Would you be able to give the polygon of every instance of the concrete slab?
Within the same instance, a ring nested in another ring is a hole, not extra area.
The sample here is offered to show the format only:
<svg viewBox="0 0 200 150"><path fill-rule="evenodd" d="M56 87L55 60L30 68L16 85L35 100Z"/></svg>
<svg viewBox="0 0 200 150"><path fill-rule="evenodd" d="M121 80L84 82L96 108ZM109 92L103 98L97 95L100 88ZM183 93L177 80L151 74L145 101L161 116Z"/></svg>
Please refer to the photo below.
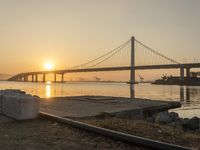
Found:
<svg viewBox="0 0 200 150"><path fill-rule="evenodd" d="M167 110L169 109L181 107L181 104L178 102L162 101L143 99L133 99L118 97L93 96L78 96L76 97L63 97L57 98L41 99L40 104L40 111L46 112L52 114L64 117L75 117L80 118L96 116L102 113L106 113L118 115L129 116L141 115L146 112L157 112Z"/></svg>
<svg viewBox="0 0 200 150"><path fill-rule="evenodd" d="M0 114L0 123L2 123L14 121L15 120Z"/></svg>

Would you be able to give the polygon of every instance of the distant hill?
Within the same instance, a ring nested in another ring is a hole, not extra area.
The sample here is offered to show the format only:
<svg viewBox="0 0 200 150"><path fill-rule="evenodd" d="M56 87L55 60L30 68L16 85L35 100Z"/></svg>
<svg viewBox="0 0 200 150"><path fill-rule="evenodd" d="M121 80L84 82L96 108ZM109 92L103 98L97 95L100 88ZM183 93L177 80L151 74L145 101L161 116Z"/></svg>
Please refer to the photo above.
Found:
<svg viewBox="0 0 200 150"><path fill-rule="evenodd" d="M6 80L10 78L11 76L12 78L12 75L6 74L4 74L0 73L0 80Z"/></svg>

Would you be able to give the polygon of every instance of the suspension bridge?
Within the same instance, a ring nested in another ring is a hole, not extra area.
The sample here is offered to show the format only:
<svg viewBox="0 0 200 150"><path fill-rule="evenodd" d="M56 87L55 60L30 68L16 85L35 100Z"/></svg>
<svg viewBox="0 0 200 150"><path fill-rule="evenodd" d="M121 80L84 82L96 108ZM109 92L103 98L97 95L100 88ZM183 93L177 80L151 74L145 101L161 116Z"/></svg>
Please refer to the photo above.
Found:
<svg viewBox="0 0 200 150"><path fill-rule="evenodd" d="M166 56L155 50L149 47L140 41L131 36L131 39L127 41L121 45L94 59L82 64L69 68L56 70L44 71L36 71L24 72L16 75L7 80L9 81L38 82L38 76L42 74L42 81L46 83L46 74L54 74L54 82L64 82L64 75L70 73L90 72L111 71L117 71L130 70L130 84L135 84L135 70L159 69L180 69L180 79L184 79L185 76L184 73L186 69L186 77L190 77L190 69L195 68L200 68L200 63L190 63L182 64L175 60ZM57 81L57 75L61 75L61 81ZM31 80L28 78L31 77Z"/></svg>

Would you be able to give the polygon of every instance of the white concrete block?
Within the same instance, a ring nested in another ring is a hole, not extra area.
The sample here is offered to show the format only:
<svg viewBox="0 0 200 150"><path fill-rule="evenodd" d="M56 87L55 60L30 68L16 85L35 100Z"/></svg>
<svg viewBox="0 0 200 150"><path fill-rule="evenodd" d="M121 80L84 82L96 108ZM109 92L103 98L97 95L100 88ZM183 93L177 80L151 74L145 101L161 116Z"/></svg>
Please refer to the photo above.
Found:
<svg viewBox="0 0 200 150"><path fill-rule="evenodd" d="M2 107L3 100L3 96L6 94L12 94L16 93L25 94L25 92L17 89L7 89L5 90L0 90L0 114L2 114L2 109L3 105Z"/></svg>
<svg viewBox="0 0 200 150"><path fill-rule="evenodd" d="M18 120L32 119L37 117L39 113L39 101L38 97L27 95L24 94L19 92L15 93L9 92L9 95L8 93L3 95L2 102L2 113L8 116Z"/></svg>

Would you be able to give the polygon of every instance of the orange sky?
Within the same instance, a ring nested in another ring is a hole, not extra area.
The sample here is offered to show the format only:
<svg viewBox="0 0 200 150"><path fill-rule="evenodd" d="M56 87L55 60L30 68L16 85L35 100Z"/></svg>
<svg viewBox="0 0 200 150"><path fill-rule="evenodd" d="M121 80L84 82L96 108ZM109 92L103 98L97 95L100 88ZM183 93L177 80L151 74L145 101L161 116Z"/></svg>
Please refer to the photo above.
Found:
<svg viewBox="0 0 200 150"><path fill-rule="evenodd" d="M30 70L37 70L42 68L46 62L50 61L58 68L68 66L72 66L83 63L100 55L103 54L119 45L134 35L138 39L144 42L149 46L170 57L182 62L185 57L189 61L199 58L200 54L199 48L200 34L199 25L200 27L200 1L194 0L150 0L103 0L99 1L89 0L55 0L11 0L4 1L0 1L0 54L0 73L14 74ZM142 73L145 78L149 79L157 77L161 75L164 71L143 71ZM119 79L123 79L127 75L121 76L122 73L118 73Z"/></svg>

